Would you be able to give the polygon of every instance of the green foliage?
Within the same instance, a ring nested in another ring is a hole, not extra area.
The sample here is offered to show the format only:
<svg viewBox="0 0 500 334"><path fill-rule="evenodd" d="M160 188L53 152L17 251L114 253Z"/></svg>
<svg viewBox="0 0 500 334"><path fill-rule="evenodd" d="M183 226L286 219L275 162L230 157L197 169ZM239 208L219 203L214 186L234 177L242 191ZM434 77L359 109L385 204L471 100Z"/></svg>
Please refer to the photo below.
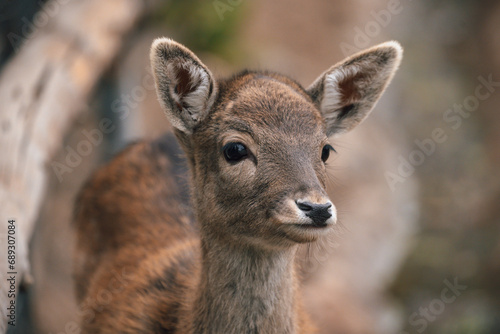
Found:
<svg viewBox="0 0 500 334"><path fill-rule="evenodd" d="M195 52L208 52L216 54L228 60L233 60L239 56L237 53L238 47L234 45L238 31L239 24L243 15L245 4L243 1L239 4L233 5L229 2L224 0L219 1L187 0L173 0L166 3L154 13L152 19L154 24L157 24L171 31L175 34L173 37L179 41L187 45ZM221 14L221 9L216 8L216 4L222 4L224 9Z"/></svg>

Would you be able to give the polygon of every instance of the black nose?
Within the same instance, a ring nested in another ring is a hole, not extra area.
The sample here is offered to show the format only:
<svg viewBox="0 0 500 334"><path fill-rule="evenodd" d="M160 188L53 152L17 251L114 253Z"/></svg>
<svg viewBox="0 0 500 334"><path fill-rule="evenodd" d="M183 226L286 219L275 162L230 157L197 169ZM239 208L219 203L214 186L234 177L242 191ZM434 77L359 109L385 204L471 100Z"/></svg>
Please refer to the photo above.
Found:
<svg viewBox="0 0 500 334"><path fill-rule="evenodd" d="M326 226L326 221L333 216L329 209L330 209L332 205L331 203L319 204L309 202L295 201L298 208L304 212L306 216L312 219L314 225L319 226Z"/></svg>

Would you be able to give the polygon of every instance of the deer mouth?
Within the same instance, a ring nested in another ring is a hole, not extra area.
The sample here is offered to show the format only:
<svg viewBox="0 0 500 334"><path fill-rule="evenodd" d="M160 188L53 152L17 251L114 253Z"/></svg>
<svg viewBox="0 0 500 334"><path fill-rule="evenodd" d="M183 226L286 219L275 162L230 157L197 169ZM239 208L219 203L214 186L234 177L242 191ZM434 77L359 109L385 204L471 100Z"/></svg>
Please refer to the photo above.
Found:
<svg viewBox="0 0 500 334"><path fill-rule="evenodd" d="M305 230L310 229L317 230L326 229L334 225L333 223L327 223L317 224L313 222L311 223L304 223L292 224L292 225Z"/></svg>
<svg viewBox="0 0 500 334"><path fill-rule="evenodd" d="M308 221L290 222L291 221L281 223L281 230L283 231L287 238L292 240L298 243L307 243L316 241L319 238L329 233L334 225L333 219L331 222L327 222L323 224L317 224L311 221L307 222Z"/></svg>
<svg viewBox="0 0 500 334"><path fill-rule="evenodd" d="M331 218L324 221L315 221L311 220L307 222L303 222L295 223L290 224L293 229L300 231L303 233L311 233L316 234L314 233L322 234L331 229L335 224L335 220Z"/></svg>

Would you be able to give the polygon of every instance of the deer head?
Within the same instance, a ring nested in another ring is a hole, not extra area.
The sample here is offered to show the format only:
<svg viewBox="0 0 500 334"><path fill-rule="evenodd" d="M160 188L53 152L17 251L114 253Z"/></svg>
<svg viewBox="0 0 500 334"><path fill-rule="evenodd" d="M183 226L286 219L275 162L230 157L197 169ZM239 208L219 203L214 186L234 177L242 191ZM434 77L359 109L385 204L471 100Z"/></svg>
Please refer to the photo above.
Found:
<svg viewBox="0 0 500 334"><path fill-rule="evenodd" d="M336 223L336 210L326 193L327 172L325 164L334 149L329 138L349 131L367 117L391 79L401 60L402 50L397 42L388 42L352 56L327 70L307 89L289 78L275 73L245 71L227 80L216 80L208 68L187 48L167 38L154 41L151 52L151 59L160 102L189 160L193 190L193 200L197 219L201 225L202 237L270 248L288 247L295 244L314 241Z"/></svg>

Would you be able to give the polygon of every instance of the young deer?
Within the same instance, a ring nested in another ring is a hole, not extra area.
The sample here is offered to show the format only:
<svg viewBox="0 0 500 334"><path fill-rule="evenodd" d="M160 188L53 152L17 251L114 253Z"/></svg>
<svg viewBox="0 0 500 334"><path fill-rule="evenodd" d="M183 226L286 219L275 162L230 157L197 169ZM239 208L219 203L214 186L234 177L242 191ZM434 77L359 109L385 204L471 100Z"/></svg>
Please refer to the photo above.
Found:
<svg viewBox="0 0 500 334"><path fill-rule="evenodd" d="M176 148L168 136L151 142L142 142L131 146L95 174L81 192L75 213L78 237L75 273L77 292L82 308L82 329L84 333L310 333L314 331L301 307L294 258L299 244L313 242L328 232L336 222L336 211L325 190L327 176L325 164L332 149L328 137L349 131L365 119L391 79L400 62L402 51L397 42L387 42L351 57L327 70L307 89L287 77L271 72L245 71L227 80L215 80L208 68L187 48L167 38L161 38L152 43L151 58L160 103L172 125L189 164L193 218L180 199L182 190L177 181Z"/></svg>

